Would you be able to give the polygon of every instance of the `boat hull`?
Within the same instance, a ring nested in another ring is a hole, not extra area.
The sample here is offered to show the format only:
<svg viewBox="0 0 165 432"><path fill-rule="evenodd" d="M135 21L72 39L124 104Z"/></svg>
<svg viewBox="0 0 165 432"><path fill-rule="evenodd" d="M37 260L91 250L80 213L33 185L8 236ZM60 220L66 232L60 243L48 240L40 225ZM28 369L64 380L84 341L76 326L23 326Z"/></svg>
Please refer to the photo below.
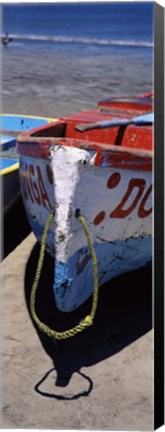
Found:
<svg viewBox="0 0 165 432"><path fill-rule="evenodd" d="M123 149L112 145L107 148L95 143L86 146L82 141L34 138L28 138L20 136L18 140L20 155L20 176L21 190L29 222L37 238L41 241L46 222L50 213L55 210L55 216L48 234L46 247L47 251L54 259L54 295L57 306L61 311L69 312L75 309L85 301L91 294L93 290L92 262L84 233L79 221L76 217L76 212L79 211L86 221L97 258L99 286L101 286L110 279L122 273L145 266L152 258L152 157L151 152L140 150Z"/></svg>

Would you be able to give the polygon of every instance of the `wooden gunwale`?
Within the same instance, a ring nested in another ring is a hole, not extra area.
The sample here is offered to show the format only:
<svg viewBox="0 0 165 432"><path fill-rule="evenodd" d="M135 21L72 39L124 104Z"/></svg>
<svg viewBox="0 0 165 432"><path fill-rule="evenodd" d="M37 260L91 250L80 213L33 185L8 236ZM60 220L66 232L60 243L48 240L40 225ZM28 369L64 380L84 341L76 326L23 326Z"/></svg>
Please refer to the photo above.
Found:
<svg viewBox="0 0 165 432"><path fill-rule="evenodd" d="M147 150L142 150L132 149L131 147L127 149L121 146L120 148L114 145L109 144L105 144L84 140L77 139L73 138L49 137L40 137L30 136L26 134L22 133L17 137L17 141L19 148L19 150L22 154L21 148L26 148L21 146L24 144L27 145L29 148L29 144L45 146L57 145L61 145L73 147L83 148L89 150L97 150L109 151L113 150L115 152L126 153L134 155L138 155L142 157L148 156L151 157L153 156L153 151Z"/></svg>
<svg viewBox="0 0 165 432"><path fill-rule="evenodd" d="M57 146L63 146L82 149L90 151L96 151L94 165L108 167L108 166L121 168L125 169L127 168L144 171L152 171L153 155L153 151L143 150L139 150L128 148L124 148L113 145L103 144L99 143L71 138L46 137L33 137L26 134L20 134L17 140L18 146L18 150L20 154L26 156L36 158L50 159L51 151Z"/></svg>
<svg viewBox="0 0 165 432"><path fill-rule="evenodd" d="M0 129L0 134L3 135L7 135L12 137L16 137L20 134L21 134L22 131L21 130L15 131L4 129Z"/></svg>

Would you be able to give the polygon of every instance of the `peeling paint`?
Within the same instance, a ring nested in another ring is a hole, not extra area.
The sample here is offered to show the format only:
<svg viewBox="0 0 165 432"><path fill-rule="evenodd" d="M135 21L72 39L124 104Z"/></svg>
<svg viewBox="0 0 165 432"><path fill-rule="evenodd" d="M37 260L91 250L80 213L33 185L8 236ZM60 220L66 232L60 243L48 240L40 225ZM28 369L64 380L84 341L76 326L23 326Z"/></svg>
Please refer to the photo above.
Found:
<svg viewBox="0 0 165 432"><path fill-rule="evenodd" d="M38 159L21 155L20 171L22 192L29 221L40 242L44 228L51 209L55 209L55 216L49 231L47 241L47 250L54 258L54 294L58 309L65 311L70 311L84 302L93 291L93 275L91 258L88 250L86 237L79 221L76 216L78 209L86 220L97 257L98 265L99 285L104 284L113 277L124 272L138 268L146 264L152 257L152 189L151 185L152 179L152 171L148 169L144 170L147 164L143 164L141 171L140 160L135 161L132 156L128 160L128 153L124 159L115 152L102 154L103 159L101 163L97 159L99 153L82 148L78 148L61 145L50 146L47 157ZM37 174L41 173L38 179Z"/></svg>
<svg viewBox="0 0 165 432"><path fill-rule="evenodd" d="M79 257L77 261L76 266L77 272L76 270L77 275L78 275L83 272L86 266L91 258L88 252L88 255L87 252L83 250L80 253Z"/></svg>

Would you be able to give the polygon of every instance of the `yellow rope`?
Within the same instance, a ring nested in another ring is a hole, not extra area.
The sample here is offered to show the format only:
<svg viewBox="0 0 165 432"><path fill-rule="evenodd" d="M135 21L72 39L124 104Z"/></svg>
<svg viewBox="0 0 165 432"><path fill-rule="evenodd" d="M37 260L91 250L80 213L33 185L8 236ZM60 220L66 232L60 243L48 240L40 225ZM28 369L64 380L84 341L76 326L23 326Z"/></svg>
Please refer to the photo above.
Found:
<svg viewBox="0 0 165 432"><path fill-rule="evenodd" d="M72 328L65 331L59 332L52 329L42 322L40 320L36 314L35 307L36 297L36 293L41 273L41 269L42 269L45 252L46 246L46 241L49 229L54 216L54 212L50 214L46 223L41 243L41 247L39 257L37 268L33 284L30 297L30 307L32 318L39 328L39 329L45 333L50 337L57 339L65 339L73 336L87 328L88 326L93 324L94 319L97 307L98 299L98 278L97 261L95 252L92 243L89 231L85 220L80 214L78 209L76 216L79 220L84 230L87 240L88 245L92 260L93 268L94 288L92 305L90 314L85 317L79 324Z"/></svg>

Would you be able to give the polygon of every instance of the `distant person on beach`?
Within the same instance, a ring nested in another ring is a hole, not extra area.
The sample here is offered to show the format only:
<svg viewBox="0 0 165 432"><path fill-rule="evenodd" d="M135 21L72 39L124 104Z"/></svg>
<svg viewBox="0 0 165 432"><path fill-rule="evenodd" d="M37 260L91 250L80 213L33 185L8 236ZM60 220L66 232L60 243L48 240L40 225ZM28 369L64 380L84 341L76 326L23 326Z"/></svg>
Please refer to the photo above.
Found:
<svg viewBox="0 0 165 432"><path fill-rule="evenodd" d="M7 34L3 37L1 37L1 41L3 45L7 45L8 43L12 41L12 38L8 36L8 33L5 33Z"/></svg>

